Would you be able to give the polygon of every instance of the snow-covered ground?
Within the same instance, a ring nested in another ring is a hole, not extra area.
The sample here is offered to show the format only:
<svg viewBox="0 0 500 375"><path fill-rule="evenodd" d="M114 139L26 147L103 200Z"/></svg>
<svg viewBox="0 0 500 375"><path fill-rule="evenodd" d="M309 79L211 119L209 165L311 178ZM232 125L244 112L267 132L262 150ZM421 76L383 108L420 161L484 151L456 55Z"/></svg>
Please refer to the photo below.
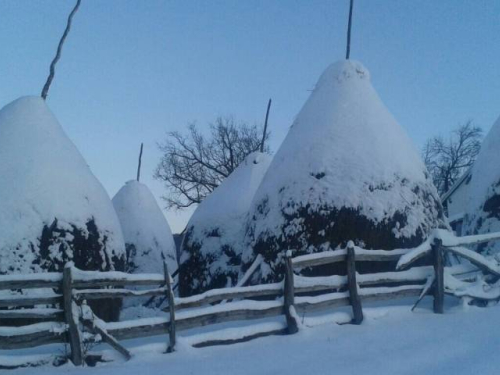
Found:
<svg viewBox="0 0 500 375"><path fill-rule="evenodd" d="M453 301L448 301L445 315L436 315L431 312L432 299L426 298L414 312L410 312L411 300L383 307L365 307L365 320L361 326L334 324L331 320L344 321L346 314L342 313L305 320L305 324L312 327L305 327L297 334L289 336L273 336L235 345L194 349L186 344L187 339L182 340L177 351L171 354L163 354L168 338L163 336L145 341L128 342L127 346L132 346L133 358L128 362L118 360L92 368L76 368L71 365L55 368L51 366L14 370L13 374L105 374L116 373L121 375L136 374L229 374L233 375L246 374L398 374L497 374L500 367L500 357L497 352L500 342L498 331L500 307L479 308L473 307L463 308L459 305L452 306Z"/></svg>

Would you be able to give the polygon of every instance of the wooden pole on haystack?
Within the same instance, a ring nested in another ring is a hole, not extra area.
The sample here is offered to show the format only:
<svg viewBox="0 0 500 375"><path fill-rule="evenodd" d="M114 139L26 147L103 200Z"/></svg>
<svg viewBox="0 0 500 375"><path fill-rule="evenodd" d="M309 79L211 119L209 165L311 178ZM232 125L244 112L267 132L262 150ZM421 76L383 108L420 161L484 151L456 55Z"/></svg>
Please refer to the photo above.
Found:
<svg viewBox="0 0 500 375"><path fill-rule="evenodd" d="M350 50L351 32L352 22L353 4L354 0L350 0L349 17L348 21L347 40L346 57L347 61L350 57Z"/></svg>
<svg viewBox="0 0 500 375"><path fill-rule="evenodd" d="M139 183L140 180L140 174L142 159L143 147L143 143L141 143L140 152L138 162L137 174L137 178L136 178Z"/></svg>
<svg viewBox="0 0 500 375"><path fill-rule="evenodd" d="M50 86L54 77L55 73L55 66L60 58L62 50L63 45L66 38L69 33L71 26L72 19L74 15L77 11L80 5L81 0L77 0L75 6L71 12L68 17L67 24L63 34L59 42L57 50L56 55L52 61L50 66L50 70L49 75L43 88L41 93L41 97L46 100Z"/></svg>
<svg viewBox="0 0 500 375"><path fill-rule="evenodd" d="M260 152L263 153L264 151L264 147L267 131L268 119L271 105L272 101L273 100L269 99L266 112L264 128L263 135L261 143Z"/></svg>

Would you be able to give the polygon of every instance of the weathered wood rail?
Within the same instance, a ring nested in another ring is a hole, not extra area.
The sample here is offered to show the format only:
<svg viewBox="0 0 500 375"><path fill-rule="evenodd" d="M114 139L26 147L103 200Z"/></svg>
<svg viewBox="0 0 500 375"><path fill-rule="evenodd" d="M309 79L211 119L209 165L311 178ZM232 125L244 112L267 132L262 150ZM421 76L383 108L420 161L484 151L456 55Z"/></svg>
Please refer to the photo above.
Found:
<svg viewBox="0 0 500 375"><path fill-rule="evenodd" d="M464 247L465 246L500 240L500 233L493 233L460 237L451 236L449 232L443 230L437 229L423 244L403 255L399 260L396 268L400 270L408 267L416 261L426 255L431 253L433 260L433 269L434 269L432 282L427 285L414 307L415 307L425 294L432 291L434 300L433 308L435 313L442 314L444 311L444 296L446 294L458 297L467 297L485 300L500 300L500 284L493 285L489 293L486 293L467 283L455 278L453 273L449 271L449 267L445 267L445 255L449 253L465 260L482 272L493 275L498 278L500 275L500 264L496 261L487 258L476 252Z"/></svg>
<svg viewBox="0 0 500 375"><path fill-rule="evenodd" d="M109 344L129 359L130 354L118 341L158 335L168 335L167 352L175 351L176 333L203 326L245 320L255 320L280 316L284 317L284 325L247 332L239 337L220 339L209 338L195 343L197 347L234 343L271 334L292 334L299 330L298 315L350 305L353 311L352 324L361 324L363 320L363 303L418 296L417 304L428 292L434 295L434 311L442 314L444 294L500 300L500 286L497 294L479 295L463 289L465 282L451 277L479 269L495 275L500 274L500 265L462 246L482 242L500 239L500 234L459 238L448 238L435 235L415 249L386 251L361 249L350 242L345 249L294 257L287 251L284 258L286 269L284 281L278 283L215 289L191 297L181 298L174 296L172 278L166 266L163 274L128 274L120 272L92 272L79 270L69 265L60 273L0 276L0 318L0 349L18 349L56 343L70 343L70 358L76 366L83 363L84 332L98 334ZM80 310L90 311L85 300L139 297L162 297L167 300L166 316L111 323L102 322L90 313L82 314ZM296 274L301 268L340 263L346 264L346 276L307 277ZM391 262L398 261L397 271L360 275L355 268L358 261ZM444 254L451 252L469 261L473 265L445 267ZM434 265L404 269L427 253L433 253ZM37 323L17 327L5 326L2 321L26 319ZM460 293L453 289L452 283L462 283ZM22 290L23 294L8 294L10 290Z"/></svg>

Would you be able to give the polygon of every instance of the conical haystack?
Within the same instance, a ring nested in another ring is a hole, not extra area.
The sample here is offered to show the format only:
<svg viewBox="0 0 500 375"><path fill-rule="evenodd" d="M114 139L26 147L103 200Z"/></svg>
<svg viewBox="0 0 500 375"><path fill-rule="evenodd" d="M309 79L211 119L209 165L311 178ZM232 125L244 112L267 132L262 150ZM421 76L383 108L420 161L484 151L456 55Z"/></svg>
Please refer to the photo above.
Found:
<svg viewBox="0 0 500 375"><path fill-rule="evenodd" d="M500 232L500 117L495 123L484 140L479 154L471 173L472 178L469 187L469 201L467 202L466 213L464 223L464 233L469 235L496 232ZM482 244L477 247L478 251L497 256L500 251L500 241L493 242Z"/></svg>
<svg viewBox="0 0 500 375"><path fill-rule="evenodd" d="M133 180L127 182L118 192L112 200L116 212L120 221L126 248L127 258L126 270L130 273L163 273L163 260L167 261L168 269L171 274L177 270L176 249L170 227L155 199L148 187L137 181Z"/></svg>
<svg viewBox="0 0 500 375"><path fill-rule="evenodd" d="M103 187L91 172L85 161L42 99L38 97L23 97L4 107L0 113L0 274L28 273L50 271L61 271L68 261L73 261L76 267L85 270L124 270L125 254L121 229L110 200ZM112 309L102 308L95 312L105 319L117 319L119 311L115 303Z"/></svg>
<svg viewBox="0 0 500 375"><path fill-rule="evenodd" d="M406 133L385 107L370 82L369 72L360 63L348 60L334 63L324 71L311 95L298 115L282 145L276 154L256 194L250 210L247 238L250 250L243 257L247 267L258 254L262 254L266 263L261 269L263 281L275 280L283 276L282 257L285 250L294 249L294 255L318 252L344 246L350 240L367 249L391 249L416 246L422 242L432 228L444 225L442 207L436 190L419 155ZM360 266L361 271L374 271L384 268L379 264Z"/></svg>
<svg viewBox="0 0 500 375"><path fill-rule="evenodd" d="M0 274L23 272L61 271L66 261L73 261L78 268L93 270L121 270L124 265L124 246L120 226L110 200L102 186L93 175L77 149L67 137L56 119L40 97L23 97L4 107L0 112L0 217Z"/></svg>
<svg viewBox="0 0 500 375"><path fill-rule="evenodd" d="M244 247L245 225L250 204L264 174L270 163L271 159L269 155L256 152L249 155L225 181L219 186L200 204L189 221L182 247L179 278L179 291L181 296L196 294L214 288L233 286L237 283L241 267L241 257Z"/></svg>

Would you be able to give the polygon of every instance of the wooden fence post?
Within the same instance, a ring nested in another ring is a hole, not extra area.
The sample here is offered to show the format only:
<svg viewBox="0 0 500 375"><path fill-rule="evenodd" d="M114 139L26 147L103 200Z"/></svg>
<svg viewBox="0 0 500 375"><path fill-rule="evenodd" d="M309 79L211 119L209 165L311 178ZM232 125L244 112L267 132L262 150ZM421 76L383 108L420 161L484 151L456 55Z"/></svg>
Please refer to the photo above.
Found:
<svg viewBox="0 0 500 375"><path fill-rule="evenodd" d="M434 294L434 313L443 314L444 310L444 262L442 244L442 239L435 238L432 244L433 264L435 273Z"/></svg>
<svg viewBox="0 0 500 375"><path fill-rule="evenodd" d="M171 277L168 270L168 266L166 261L164 261L164 275L168 301L169 305L170 320L169 325L169 344L167 349L167 353L172 353L175 349L176 340L175 317L175 300L171 281Z"/></svg>
<svg viewBox="0 0 500 375"><path fill-rule="evenodd" d="M76 305L72 299L72 263L67 263L64 268L63 273L63 290L64 312L66 322L68 325L68 333L71 352L71 360L75 366L79 366L83 365L83 360L82 337L78 324L78 320L75 318L79 312L75 311Z"/></svg>
<svg viewBox="0 0 500 375"><path fill-rule="evenodd" d="M352 306L353 312L353 318L352 323L358 325L362 323L363 319L363 314L360 296L359 297L358 291L358 287L356 277L355 253L354 244L352 241L349 241L347 245L347 255L346 259L347 267L347 272L349 295L349 299Z"/></svg>
<svg viewBox="0 0 500 375"><path fill-rule="evenodd" d="M285 254L285 269L284 292L284 312L286 317L287 325L287 334L293 334L298 332L298 323L296 320L296 314L291 312L292 309L294 309L294 278L291 254L291 250L287 250Z"/></svg>

